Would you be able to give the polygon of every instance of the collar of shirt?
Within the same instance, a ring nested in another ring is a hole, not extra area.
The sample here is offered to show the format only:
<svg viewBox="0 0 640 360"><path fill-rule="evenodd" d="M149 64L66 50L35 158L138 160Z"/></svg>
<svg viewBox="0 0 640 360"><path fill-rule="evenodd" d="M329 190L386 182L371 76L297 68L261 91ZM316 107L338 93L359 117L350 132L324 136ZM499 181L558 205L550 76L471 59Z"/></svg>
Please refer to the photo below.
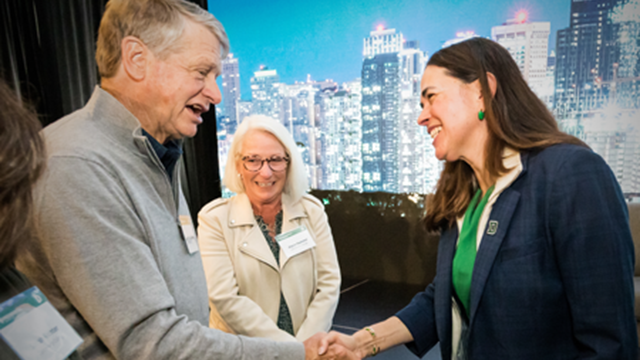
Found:
<svg viewBox="0 0 640 360"><path fill-rule="evenodd" d="M158 142L156 139L143 129L142 130L143 135L146 136L151 144L154 151L157 155L164 167L170 179L172 179L173 171L178 160L182 154L182 150L178 142L174 140L167 141L164 145Z"/></svg>
<svg viewBox="0 0 640 360"><path fill-rule="evenodd" d="M501 175L497 180L493 191L484 209L480 220L478 229L477 246L479 248L483 233L494 203L496 202L500 194L516 180L522 171L523 167L521 160L520 152L509 147L505 147L503 154L503 164L507 171L506 173ZM462 227L462 224L464 220L464 215L460 217L456 220L459 232Z"/></svg>

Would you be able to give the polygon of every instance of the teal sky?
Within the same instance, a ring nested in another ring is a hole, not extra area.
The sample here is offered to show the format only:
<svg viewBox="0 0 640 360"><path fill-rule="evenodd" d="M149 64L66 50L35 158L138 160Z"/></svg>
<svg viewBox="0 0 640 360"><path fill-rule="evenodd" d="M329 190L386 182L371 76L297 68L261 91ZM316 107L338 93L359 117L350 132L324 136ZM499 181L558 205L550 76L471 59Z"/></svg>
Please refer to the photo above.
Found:
<svg viewBox="0 0 640 360"><path fill-rule="evenodd" d="M261 64L277 70L282 82L289 83L306 80L308 74L315 80L333 79L339 83L360 77L363 40L378 24L402 32L407 40L418 40L422 50L432 54L439 49L445 41L455 37L455 32L471 30L481 36L489 37L493 26L502 24L519 10L524 9L528 11L530 21L543 21L551 23L550 50L554 50L557 30L567 27L569 23L571 0L531 0L463 1L389 0L382 1L336 0L306 1L208 0L209 9L224 25L231 43L231 50L239 61L242 98L250 99L250 78Z"/></svg>

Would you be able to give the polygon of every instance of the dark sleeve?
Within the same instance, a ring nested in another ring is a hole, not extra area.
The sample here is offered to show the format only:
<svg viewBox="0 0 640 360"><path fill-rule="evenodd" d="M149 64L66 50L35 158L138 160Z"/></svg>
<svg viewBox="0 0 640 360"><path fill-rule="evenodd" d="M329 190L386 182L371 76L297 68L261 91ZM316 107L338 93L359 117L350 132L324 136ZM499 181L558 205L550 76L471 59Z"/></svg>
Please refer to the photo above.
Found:
<svg viewBox="0 0 640 360"><path fill-rule="evenodd" d="M406 344L407 348L419 357L423 357L438 341L435 319L434 302L434 284L436 281L434 278L434 282L429 285L424 291L417 294L407 306L394 315L401 320L409 330L413 337L414 341Z"/></svg>
<svg viewBox="0 0 640 360"><path fill-rule="evenodd" d="M557 168L548 196L548 225L570 310L573 323L573 335L578 347L584 350L581 359L637 360L636 355L638 348L634 310L633 272L634 266L634 248L629 228L627 208L619 186L613 173L601 157L586 149L580 149L569 153Z"/></svg>
<svg viewBox="0 0 640 360"><path fill-rule="evenodd" d="M23 292L32 287L26 276L16 269L11 266L0 270L0 304L7 300Z"/></svg>

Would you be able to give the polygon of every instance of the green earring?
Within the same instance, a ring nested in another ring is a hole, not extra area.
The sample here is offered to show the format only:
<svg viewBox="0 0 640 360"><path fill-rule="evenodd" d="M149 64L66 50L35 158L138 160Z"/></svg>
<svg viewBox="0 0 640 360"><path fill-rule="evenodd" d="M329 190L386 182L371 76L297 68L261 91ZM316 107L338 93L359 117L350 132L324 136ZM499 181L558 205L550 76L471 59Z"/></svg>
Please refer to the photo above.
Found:
<svg viewBox="0 0 640 360"><path fill-rule="evenodd" d="M481 109L478 113L478 116L479 120L482 120L480 121L484 120L485 114L486 113L482 110Z"/></svg>

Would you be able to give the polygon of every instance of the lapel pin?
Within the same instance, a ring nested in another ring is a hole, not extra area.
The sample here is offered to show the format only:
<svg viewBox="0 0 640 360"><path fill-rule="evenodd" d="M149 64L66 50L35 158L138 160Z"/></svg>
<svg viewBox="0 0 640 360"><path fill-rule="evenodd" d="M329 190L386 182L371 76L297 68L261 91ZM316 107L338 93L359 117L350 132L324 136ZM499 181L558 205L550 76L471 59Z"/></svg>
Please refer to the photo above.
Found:
<svg viewBox="0 0 640 360"><path fill-rule="evenodd" d="M487 232L486 231L487 235L495 235L497 231L499 222L495 220L490 220L492 221L489 221Z"/></svg>

